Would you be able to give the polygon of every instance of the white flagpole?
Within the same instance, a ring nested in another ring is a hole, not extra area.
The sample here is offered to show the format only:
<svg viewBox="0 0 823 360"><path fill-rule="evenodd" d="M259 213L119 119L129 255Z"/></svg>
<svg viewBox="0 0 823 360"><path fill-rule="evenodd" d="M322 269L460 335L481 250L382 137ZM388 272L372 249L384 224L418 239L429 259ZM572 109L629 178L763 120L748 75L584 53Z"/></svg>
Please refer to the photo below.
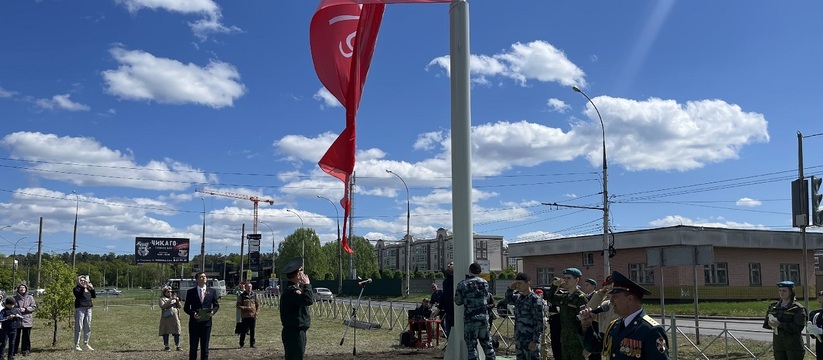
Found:
<svg viewBox="0 0 823 360"><path fill-rule="evenodd" d="M469 7L466 0L452 0L450 7L450 44L451 98L452 187L453 197L452 204L454 260L454 278L455 284L463 279L473 258L473 236L471 216L471 192L472 188L471 169L471 152L470 133L471 129L470 94L470 72ZM463 319L464 321L463 306L455 306L454 323L450 335L445 358L459 360L467 359L467 349L464 338ZM453 293L455 289L443 289ZM484 359L481 351L478 358Z"/></svg>

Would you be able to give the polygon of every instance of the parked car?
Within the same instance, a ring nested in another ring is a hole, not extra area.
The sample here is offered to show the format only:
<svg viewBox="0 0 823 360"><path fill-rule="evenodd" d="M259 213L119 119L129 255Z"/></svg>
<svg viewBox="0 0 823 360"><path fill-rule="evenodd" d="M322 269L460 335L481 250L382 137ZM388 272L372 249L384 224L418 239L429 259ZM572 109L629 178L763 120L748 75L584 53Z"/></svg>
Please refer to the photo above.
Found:
<svg viewBox="0 0 823 360"><path fill-rule="evenodd" d="M100 296L101 295L120 296L122 293L123 292L115 288L108 288L99 292Z"/></svg>
<svg viewBox="0 0 823 360"><path fill-rule="evenodd" d="M333 301L334 299L334 295L329 288L317 287L317 288L313 288L314 295L316 300L322 300Z"/></svg>

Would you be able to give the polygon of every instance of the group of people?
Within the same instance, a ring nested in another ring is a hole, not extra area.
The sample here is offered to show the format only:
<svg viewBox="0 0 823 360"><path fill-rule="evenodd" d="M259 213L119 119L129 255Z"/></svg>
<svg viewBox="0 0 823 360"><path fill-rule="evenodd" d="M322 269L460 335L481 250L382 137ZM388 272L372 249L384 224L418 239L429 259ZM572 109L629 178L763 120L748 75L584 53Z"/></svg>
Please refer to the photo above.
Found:
<svg viewBox="0 0 823 360"><path fill-rule="evenodd" d="M36 311L37 306L33 296L29 294L27 285L22 284L17 287L14 297L6 297L3 301L3 307L0 311L0 359L7 359L12 360L17 355L28 356L31 350L31 343L30 338L33 325L33 318L32 314Z"/></svg>
<svg viewBox="0 0 823 360"><path fill-rule="evenodd" d="M564 269L563 278L554 278L549 288L534 288L529 275L520 272L507 289L504 302L514 308L515 323L514 340L516 358L526 360L546 359L547 335L550 331L553 336L552 344L555 360L592 360L602 356L607 356L614 359L669 359L668 338L662 326L645 313L642 307L642 298L650 292L616 271L603 283L603 288L597 291L597 282L593 279L586 279L581 282L582 272L575 268ZM438 307L441 311L450 305L464 305L464 336L469 360L478 359L478 344L487 359L495 359L495 349L492 340L489 307L489 283L480 277L481 265L474 263L469 266L467 276L454 287L453 302L449 300L450 288L449 280L453 281L453 264L449 264L443 285L444 291L440 291L434 286L432 298L438 297ZM446 310L443 320L444 329L447 335L453 325L453 311ZM551 317L551 312L557 312L554 326L549 326L547 319Z"/></svg>

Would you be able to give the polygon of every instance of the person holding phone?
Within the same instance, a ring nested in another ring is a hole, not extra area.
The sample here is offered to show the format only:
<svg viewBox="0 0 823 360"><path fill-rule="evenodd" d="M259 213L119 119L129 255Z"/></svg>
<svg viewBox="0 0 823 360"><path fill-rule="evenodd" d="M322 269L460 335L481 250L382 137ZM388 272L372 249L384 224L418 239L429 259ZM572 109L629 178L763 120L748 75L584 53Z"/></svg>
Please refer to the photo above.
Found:
<svg viewBox="0 0 823 360"><path fill-rule="evenodd" d="M180 302L176 294L169 285L163 288L163 293L159 300L161 312L161 317L159 325L159 335L163 337L164 351L170 351L169 342L169 335L173 336L177 351L182 351L180 344L180 340L181 324L179 318L179 310L181 307Z"/></svg>
<svg viewBox="0 0 823 360"><path fill-rule="evenodd" d="M92 299L96 297L96 293L88 275L79 275L76 280L76 285L73 289L75 300L74 304L75 310L74 340L75 344L75 351L83 351L80 345L81 335L86 349L90 351L94 350L89 344L91 332L91 324L93 303Z"/></svg>

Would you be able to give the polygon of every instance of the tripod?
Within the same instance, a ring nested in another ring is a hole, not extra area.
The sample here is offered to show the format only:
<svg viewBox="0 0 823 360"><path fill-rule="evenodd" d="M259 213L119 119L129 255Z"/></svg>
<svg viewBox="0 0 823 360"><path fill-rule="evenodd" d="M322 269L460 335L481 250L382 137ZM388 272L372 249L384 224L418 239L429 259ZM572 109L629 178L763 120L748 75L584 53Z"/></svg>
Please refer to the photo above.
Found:
<svg viewBox="0 0 823 360"><path fill-rule="evenodd" d="M349 322L344 332L339 345L342 346L343 344L349 328L352 327L353 329L353 348L352 353L353 357L356 357L356 343L357 339L356 335L357 331L357 308L359 307L365 285L369 282L360 282L359 284L361 288L357 301L356 305L352 306Z"/></svg>

